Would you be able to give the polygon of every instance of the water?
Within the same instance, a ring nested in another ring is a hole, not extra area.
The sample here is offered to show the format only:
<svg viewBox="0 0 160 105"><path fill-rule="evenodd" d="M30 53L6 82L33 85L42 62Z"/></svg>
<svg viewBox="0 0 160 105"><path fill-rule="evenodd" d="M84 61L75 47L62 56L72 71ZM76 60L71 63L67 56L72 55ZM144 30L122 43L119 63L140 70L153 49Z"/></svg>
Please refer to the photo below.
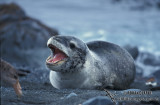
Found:
<svg viewBox="0 0 160 105"><path fill-rule="evenodd" d="M6 0L0 2L7 2L5 3L13 2L17 3L25 10L28 15L41 21L51 27L58 29L61 35L72 35L78 37L86 42L94 40L103 40L118 44L122 46L127 44L139 46L140 51L146 51L154 53L160 56L160 17L160 11L156 8L153 7L142 10L136 9L135 10L131 9L132 5L140 5L135 2L112 3L111 0L107 1L103 0L75 0L77 1L69 0L37 0L39 1L33 0Z"/></svg>

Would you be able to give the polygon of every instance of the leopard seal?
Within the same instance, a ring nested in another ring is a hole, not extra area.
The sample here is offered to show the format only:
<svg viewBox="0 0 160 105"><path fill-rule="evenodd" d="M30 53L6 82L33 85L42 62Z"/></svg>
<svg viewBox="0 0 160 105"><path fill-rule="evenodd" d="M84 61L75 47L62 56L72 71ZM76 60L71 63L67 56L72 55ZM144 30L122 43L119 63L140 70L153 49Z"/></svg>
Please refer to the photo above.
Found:
<svg viewBox="0 0 160 105"><path fill-rule="evenodd" d="M60 89L68 88L95 89L109 88L114 89L124 89L129 88L130 84L133 82L135 75L135 66L134 61L132 57L126 50L115 44L103 41L94 41L86 43L85 43L81 40L75 37L71 36L62 36L58 35L60 36L54 36L52 37L48 40L47 45L51 50L51 54L46 60L46 66L51 70L49 78L51 83L55 88Z"/></svg>

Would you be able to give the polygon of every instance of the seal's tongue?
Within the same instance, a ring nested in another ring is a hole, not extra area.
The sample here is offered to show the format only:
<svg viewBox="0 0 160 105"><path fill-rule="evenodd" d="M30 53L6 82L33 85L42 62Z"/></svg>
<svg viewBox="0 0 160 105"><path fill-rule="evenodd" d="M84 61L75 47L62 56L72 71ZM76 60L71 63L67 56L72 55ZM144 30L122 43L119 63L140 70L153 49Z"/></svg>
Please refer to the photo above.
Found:
<svg viewBox="0 0 160 105"><path fill-rule="evenodd" d="M66 59L66 55L61 51L57 49L56 48L52 58L48 61L54 63L55 63L64 59L65 57Z"/></svg>

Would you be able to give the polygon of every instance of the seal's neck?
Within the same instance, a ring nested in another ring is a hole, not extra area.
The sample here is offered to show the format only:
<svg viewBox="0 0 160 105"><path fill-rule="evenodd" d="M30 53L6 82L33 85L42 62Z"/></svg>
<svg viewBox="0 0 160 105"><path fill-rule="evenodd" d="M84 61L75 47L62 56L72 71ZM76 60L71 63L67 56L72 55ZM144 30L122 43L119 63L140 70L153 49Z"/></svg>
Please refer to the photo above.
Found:
<svg viewBox="0 0 160 105"><path fill-rule="evenodd" d="M92 68L95 62L96 60L97 62L96 55L94 52L90 51L89 51L86 56L85 62L83 67L86 68L87 68L89 69L91 66Z"/></svg>

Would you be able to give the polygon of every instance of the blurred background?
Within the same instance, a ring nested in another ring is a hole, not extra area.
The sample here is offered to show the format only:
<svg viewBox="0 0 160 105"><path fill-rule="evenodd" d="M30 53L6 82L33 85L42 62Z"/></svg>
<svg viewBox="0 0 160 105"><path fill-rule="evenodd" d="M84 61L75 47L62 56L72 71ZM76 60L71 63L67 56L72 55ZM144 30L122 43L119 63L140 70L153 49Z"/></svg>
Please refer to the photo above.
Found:
<svg viewBox="0 0 160 105"><path fill-rule="evenodd" d="M13 2L17 4L23 8L27 15L37 19L44 23L48 26L53 27L57 29L61 35L73 35L78 37L86 42L93 40L103 40L115 43L121 45L129 44L138 46L140 50L143 50L156 53L156 54L160 54L160 15L160 0L75 0L77 1L69 0L13 0L1 0L1 3L9 3Z"/></svg>
<svg viewBox="0 0 160 105"><path fill-rule="evenodd" d="M45 60L49 55L50 51L46 47L46 42L50 36L58 34L63 35L70 35L75 36L86 42L94 40L102 40L110 42L117 44L121 46L136 46L139 52L139 53L143 53L140 59L136 62L142 62L142 59L150 59L148 64L152 64L155 59L159 61L160 51L160 0L75 0L77 1L69 0L6 0L1 0L0 3L3 4L8 4L13 3L21 8L19 9L14 9L18 12L14 12L8 9L11 15L8 15L8 11L1 14L1 27L2 54L2 58L5 59L15 65L19 65L28 66L28 65L45 68ZM10 21L14 20L18 16L17 22L19 23L12 22L11 21L12 25L6 26ZM144 60L143 63L138 65L144 66ZM12 8L18 8L13 5ZM22 37L22 39L19 38Z"/></svg>

